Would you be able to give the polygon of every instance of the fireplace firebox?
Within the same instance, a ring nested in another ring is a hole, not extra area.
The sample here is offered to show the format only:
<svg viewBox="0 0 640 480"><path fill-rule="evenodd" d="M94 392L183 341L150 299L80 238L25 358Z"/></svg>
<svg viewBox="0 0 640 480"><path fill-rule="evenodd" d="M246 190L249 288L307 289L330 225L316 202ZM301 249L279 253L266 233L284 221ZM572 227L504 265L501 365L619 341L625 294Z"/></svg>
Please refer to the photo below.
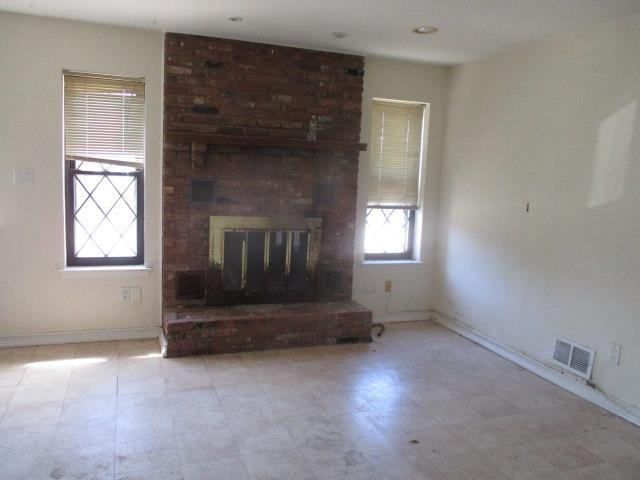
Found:
<svg viewBox="0 0 640 480"><path fill-rule="evenodd" d="M211 216L210 221L207 303L211 305L222 305L311 301L318 298L318 280L316 272L321 237L322 217L256 217L234 216Z"/></svg>

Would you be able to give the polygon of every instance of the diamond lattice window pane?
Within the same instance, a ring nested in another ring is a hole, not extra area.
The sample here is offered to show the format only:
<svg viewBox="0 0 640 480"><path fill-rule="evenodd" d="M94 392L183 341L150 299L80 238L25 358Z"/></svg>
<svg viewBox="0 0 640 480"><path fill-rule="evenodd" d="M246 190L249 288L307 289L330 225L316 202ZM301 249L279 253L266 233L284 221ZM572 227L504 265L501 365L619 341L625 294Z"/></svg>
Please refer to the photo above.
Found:
<svg viewBox="0 0 640 480"><path fill-rule="evenodd" d="M77 257L99 257L104 256L101 251L93 240L89 239L88 241L83 244L77 252Z"/></svg>
<svg viewBox="0 0 640 480"><path fill-rule="evenodd" d="M111 252L113 248L118 241L120 237L118 232L109 221L105 219L97 228L92 236L93 239L104 254L104 256L108 256Z"/></svg>
<svg viewBox="0 0 640 480"><path fill-rule="evenodd" d="M100 175L82 175L80 174L75 176L75 181L81 183L82 187L85 189L88 194L91 194L98 184L102 181L103 177Z"/></svg>
<svg viewBox="0 0 640 480"><path fill-rule="evenodd" d="M75 194L75 226L74 230L75 249L77 257L131 257L137 255L137 198L136 177L127 175L116 175L105 172L103 175L77 173L74 178Z"/></svg>
<svg viewBox="0 0 640 480"><path fill-rule="evenodd" d="M366 219L365 242L365 253L370 254L396 254L407 252L409 244L409 238L411 210L398 208L368 208Z"/></svg>
<svg viewBox="0 0 640 480"><path fill-rule="evenodd" d="M120 196L118 192L110 181L105 176L103 181L99 183L92 194L92 198L105 214L110 211Z"/></svg>
<svg viewBox="0 0 640 480"><path fill-rule="evenodd" d="M75 215L76 223L79 222L90 236L98 226L105 216L93 199L90 198L80 206Z"/></svg>
<svg viewBox="0 0 640 480"><path fill-rule="evenodd" d="M133 222L123 234L123 240L131 252L130 255L137 255L137 222Z"/></svg>
<svg viewBox="0 0 640 480"><path fill-rule="evenodd" d="M127 176L117 176L113 175L108 177L109 179L118 192L119 194L123 194L128 188L135 184L135 178ZM135 193L135 188L133 188L133 192Z"/></svg>
<svg viewBox="0 0 640 480"><path fill-rule="evenodd" d="M116 242L111 251L109 256L116 257L123 257L135 255L135 249L134 251L126 238L122 237Z"/></svg>
<svg viewBox="0 0 640 480"><path fill-rule="evenodd" d="M124 233L129 226L135 219L135 215L133 211L128 207L126 203L123 199L119 199L109 213L108 218L119 233Z"/></svg>

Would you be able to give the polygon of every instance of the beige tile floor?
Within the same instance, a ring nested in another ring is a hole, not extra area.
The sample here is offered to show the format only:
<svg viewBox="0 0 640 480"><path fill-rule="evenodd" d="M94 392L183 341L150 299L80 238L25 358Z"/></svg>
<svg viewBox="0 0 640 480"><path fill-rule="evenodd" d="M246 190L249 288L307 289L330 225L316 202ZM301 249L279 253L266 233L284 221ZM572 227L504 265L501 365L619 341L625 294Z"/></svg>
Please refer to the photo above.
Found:
<svg viewBox="0 0 640 480"><path fill-rule="evenodd" d="M383 336L370 345L349 345L174 359L161 359L157 341L131 341L0 349L0 479L235 480L339 479L344 480L505 480L621 480L640 479L640 430L448 331L427 321L390 325Z"/></svg>

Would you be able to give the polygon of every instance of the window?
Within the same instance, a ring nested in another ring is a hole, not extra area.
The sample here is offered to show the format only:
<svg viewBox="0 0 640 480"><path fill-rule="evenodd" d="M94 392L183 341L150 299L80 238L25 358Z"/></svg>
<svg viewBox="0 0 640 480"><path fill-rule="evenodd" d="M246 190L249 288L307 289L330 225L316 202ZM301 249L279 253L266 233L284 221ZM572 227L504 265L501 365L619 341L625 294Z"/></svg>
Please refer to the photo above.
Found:
<svg viewBox="0 0 640 480"><path fill-rule="evenodd" d="M383 100L374 100L373 107L371 150L369 165L368 207L366 217L365 242L365 259L389 260L413 258L413 249L415 214L419 206L419 192L422 151L423 121L426 104Z"/></svg>
<svg viewBox="0 0 640 480"><path fill-rule="evenodd" d="M65 201L67 266L137 265L144 262L144 229L143 214L145 106L145 87L143 79L64 72Z"/></svg>

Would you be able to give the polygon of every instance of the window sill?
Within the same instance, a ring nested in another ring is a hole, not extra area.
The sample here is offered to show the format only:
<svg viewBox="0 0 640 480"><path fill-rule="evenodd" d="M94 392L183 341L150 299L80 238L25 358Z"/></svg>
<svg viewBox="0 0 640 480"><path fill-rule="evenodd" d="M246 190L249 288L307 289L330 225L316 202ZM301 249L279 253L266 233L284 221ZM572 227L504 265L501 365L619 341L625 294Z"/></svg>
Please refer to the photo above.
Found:
<svg viewBox="0 0 640 480"><path fill-rule="evenodd" d="M424 265L425 262L417 260L365 260L358 263L363 266L374 266L379 265L377 266L396 265Z"/></svg>
<svg viewBox="0 0 640 480"><path fill-rule="evenodd" d="M142 265L137 266L115 266L93 267L66 267L58 270L62 277L68 279L112 278L125 278L145 277L149 275L153 268Z"/></svg>

